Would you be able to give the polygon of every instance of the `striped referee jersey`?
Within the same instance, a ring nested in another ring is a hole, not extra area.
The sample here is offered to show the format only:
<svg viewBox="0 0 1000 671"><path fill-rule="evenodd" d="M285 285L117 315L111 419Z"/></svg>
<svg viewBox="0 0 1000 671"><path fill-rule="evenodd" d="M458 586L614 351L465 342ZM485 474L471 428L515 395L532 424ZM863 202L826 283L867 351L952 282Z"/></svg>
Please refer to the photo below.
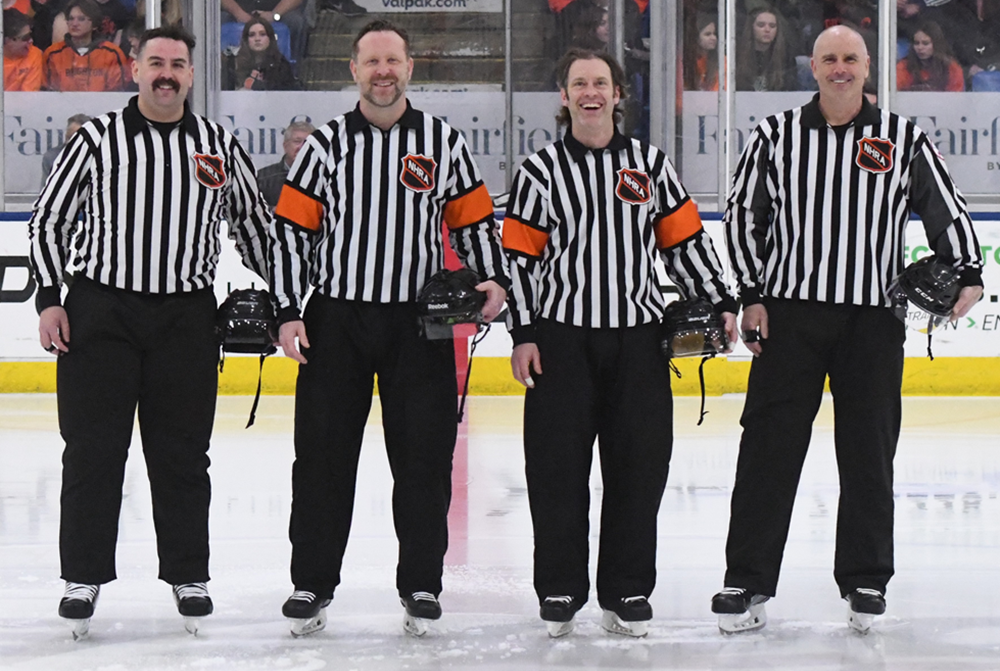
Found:
<svg viewBox="0 0 1000 671"><path fill-rule="evenodd" d="M570 134L528 158L514 177L504 222L503 245L510 259L512 334L515 344L533 341L533 325L539 317L579 327L602 328L630 327L661 320L665 306L654 267L657 250L669 275L684 297L702 296L724 311L737 312L736 303L724 280L722 267L694 204L682 186L664 152L618 133L604 149L588 149Z"/></svg>
<svg viewBox="0 0 1000 671"><path fill-rule="evenodd" d="M220 252L219 225L224 219L245 265L260 276L267 279L267 207L258 193L252 161L233 136L219 125L190 112L186 103L182 121L168 124L147 121L139 111L136 96L126 108L103 115L83 125L63 149L36 202L28 226L31 249L30 256L39 286L38 309L59 304L59 287L67 274L80 273L101 284L129 291L156 294L188 292L209 287L213 283Z"/></svg>
<svg viewBox="0 0 1000 671"><path fill-rule="evenodd" d="M303 296L310 285L326 297L377 303L414 302L428 279L444 267L443 221L449 229L449 240L462 262L485 280L494 280L506 288L508 283L492 202L462 135L442 120L408 105L403 115L391 129L385 131L369 123L358 107L320 127L306 140L285 180L271 229L273 273L271 283L282 323L300 318Z"/></svg>
<svg viewBox="0 0 1000 671"><path fill-rule="evenodd" d="M752 134L738 164L724 217L728 249L744 304L759 303L762 296L868 306L888 306L887 287L904 267L904 232L912 211L921 217L931 247L940 259L953 263L962 273L962 285L981 284L982 257L965 201L950 176L942 158L925 133L907 119L877 108L864 99L860 113L850 124L835 128L828 125L819 108L818 93L809 104L766 118Z"/></svg>

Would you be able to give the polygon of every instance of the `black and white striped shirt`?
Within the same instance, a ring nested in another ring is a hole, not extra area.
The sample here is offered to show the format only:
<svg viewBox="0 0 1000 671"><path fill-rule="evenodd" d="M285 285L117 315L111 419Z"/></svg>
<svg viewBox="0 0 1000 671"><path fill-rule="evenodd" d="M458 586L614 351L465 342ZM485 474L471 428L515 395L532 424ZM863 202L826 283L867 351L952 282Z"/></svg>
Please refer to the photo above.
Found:
<svg viewBox="0 0 1000 671"><path fill-rule="evenodd" d="M507 288L506 269L491 200L462 135L442 120L408 106L404 114L389 131L370 124L358 107L317 129L305 142L286 178L271 229L273 262L272 291L279 305L279 322L299 319L303 297L310 284L326 297L380 303L415 301L427 280L444 267L445 247L442 221L448 226L450 243L463 263L478 273L483 280L493 279Z"/></svg>
<svg viewBox="0 0 1000 671"><path fill-rule="evenodd" d="M219 225L224 219L246 266L266 280L268 208L258 193L252 161L233 136L217 124L191 113L186 104L182 121L168 124L148 122L139 111L136 97L122 110L111 112L84 124L65 147L36 202L28 228L31 245L31 259L39 286L38 309L59 304L59 288L67 274L80 273L101 284L129 291L156 294L187 292L212 286L220 253Z"/></svg>
<svg viewBox="0 0 1000 671"><path fill-rule="evenodd" d="M694 203L686 193L665 154L658 149L616 133L606 149L588 149L568 133L564 139L527 158L515 176L504 221L503 244L509 256L512 281L510 299L514 344L533 341L533 325L539 317L574 326L597 328L629 327L659 321L665 307L654 267L657 249L670 277L684 297L698 295L708 299L721 310L736 312L736 303L723 278L723 270Z"/></svg>
<svg viewBox="0 0 1000 671"><path fill-rule="evenodd" d="M744 304L758 303L761 296L869 306L887 306L887 287L903 268L904 232L912 211L921 216L931 248L943 261L952 262L962 272L962 285L981 284L982 256L964 200L935 147L924 132L908 120L863 101L860 113L849 125L830 128L818 107L818 95L808 104L765 119L752 134L738 164L724 219L729 252Z"/></svg>

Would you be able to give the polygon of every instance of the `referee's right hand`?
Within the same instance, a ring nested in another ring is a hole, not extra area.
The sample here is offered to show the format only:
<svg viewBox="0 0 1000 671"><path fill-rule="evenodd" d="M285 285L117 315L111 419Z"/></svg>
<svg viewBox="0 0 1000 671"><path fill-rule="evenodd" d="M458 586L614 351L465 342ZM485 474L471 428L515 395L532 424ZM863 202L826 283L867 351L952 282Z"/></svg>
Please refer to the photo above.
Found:
<svg viewBox="0 0 1000 671"><path fill-rule="evenodd" d="M41 312L39 322L40 345L47 351L57 356L61 353L65 353L69 351L68 345L70 340L70 330L68 318L66 311L62 306L50 306Z"/></svg>
<svg viewBox="0 0 1000 671"><path fill-rule="evenodd" d="M303 348L308 348L309 344L303 320L288 321L279 327L279 343L282 348L285 355L301 364L306 364L307 360L302 354L296 344L296 339Z"/></svg>

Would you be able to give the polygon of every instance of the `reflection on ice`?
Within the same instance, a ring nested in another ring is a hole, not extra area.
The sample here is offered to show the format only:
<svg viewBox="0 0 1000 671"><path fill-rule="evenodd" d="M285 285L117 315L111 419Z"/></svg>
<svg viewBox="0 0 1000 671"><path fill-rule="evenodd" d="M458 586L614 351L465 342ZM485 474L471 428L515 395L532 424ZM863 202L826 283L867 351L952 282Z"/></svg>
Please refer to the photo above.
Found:
<svg viewBox="0 0 1000 671"><path fill-rule="evenodd" d="M74 643L54 611L61 593L57 548L61 442L56 429L53 397L0 396L0 667L6 670L340 669L856 669L894 670L997 669L1000 656L1000 610L995 593L1000 581L1000 453L994 448L1000 429L1000 403L995 399L905 399L903 433L896 461L896 576L888 588L888 611L865 637L847 630L845 604L832 580L833 544L838 491L829 401L822 408L801 484L777 597L768 603L769 622L763 630L745 635L721 636L709 608L709 598L722 584L727 516L739 436L740 398L712 398L705 426L695 427L698 399L677 398L676 449L660 516L658 587L651 598L655 614L647 639L633 640L603 633L595 596L577 616L577 629L565 639L549 640L531 587L531 534L520 447L520 398L470 398L468 433L460 445L441 618L422 640L403 635L401 609L393 587L396 549L389 502L389 480L377 407L370 422L362 458L353 533L326 631L294 640L279 610L289 592L287 535L291 460L291 398L264 397L255 427L243 431L248 398L222 398L213 449L212 594L217 608L195 639L185 632L165 584L158 582L148 489L141 458L129 460L118 553L119 580L104 587L88 641ZM600 468L596 468L592 529L599 527Z"/></svg>

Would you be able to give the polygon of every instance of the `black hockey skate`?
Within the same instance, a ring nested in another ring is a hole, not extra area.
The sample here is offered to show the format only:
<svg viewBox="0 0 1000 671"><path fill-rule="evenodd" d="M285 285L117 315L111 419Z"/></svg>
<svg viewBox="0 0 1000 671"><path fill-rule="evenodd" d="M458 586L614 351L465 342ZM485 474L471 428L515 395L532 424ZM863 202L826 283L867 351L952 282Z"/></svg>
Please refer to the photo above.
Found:
<svg viewBox="0 0 1000 671"><path fill-rule="evenodd" d="M206 582L174 585L172 589L173 597L179 613L184 617L185 629L193 635L197 635L201 619L213 613L214 609L213 603L208 593Z"/></svg>
<svg viewBox="0 0 1000 671"><path fill-rule="evenodd" d="M728 634L755 630L764 626L767 620L764 603L771 597L750 592L746 589L733 587L726 587L712 598L712 611L719 616L718 626L722 632Z"/></svg>
<svg viewBox="0 0 1000 671"><path fill-rule="evenodd" d="M570 596L560 595L554 595L545 597L540 606L540 618L546 622L549 636L553 638L558 638L569 634L575 627L574 617L584 604Z"/></svg>
<svg viewBox="0 0 1000 671"><path fill-rule="evenodd" d="M862 634L867 634L871 628L875 616L885 614L886 604L883 594L876 589L858 588L844 597L849 602L848 623L851 628Z"/></svg>
<svg viewBox="0 0 1000 671"><path fill-rule="evenodd" d="M282 614L291 621L291 634L296 637L304 636L324 629L327 623L326 608L331 602L332 598L321 598L312 592L301 590L295 590L291 596L287 599L282 608Z"/></svg>
<svg viewBox="0 0 1000 671"><path fill-rule="evenodd" d="M443 612L436 597L429 592L417 591L408 596L401 596L400 600L405 609L403 626L406 632L417 637L421 637L427 633L429 622L440 618Z"/></svg>
<svg viewBox="0 0 1000 671"><path fill-rule="evenodd" d="M66 581L64 595L60 601L58 609L59 615L67 621L70 626L74 640L81 640L88 637L90 620L94 612L100 589L99 585L82 584Z"/></svg>
<svg viewBox="0 0 1000 671"><path fill-rule="evenodd" d="M606 604L602 603L603 612L601 625L607 632L635 637L645 637L648 632L648 623L652 618L652 609L645 596L633 596L623 598L617 601Z"/></svg>

